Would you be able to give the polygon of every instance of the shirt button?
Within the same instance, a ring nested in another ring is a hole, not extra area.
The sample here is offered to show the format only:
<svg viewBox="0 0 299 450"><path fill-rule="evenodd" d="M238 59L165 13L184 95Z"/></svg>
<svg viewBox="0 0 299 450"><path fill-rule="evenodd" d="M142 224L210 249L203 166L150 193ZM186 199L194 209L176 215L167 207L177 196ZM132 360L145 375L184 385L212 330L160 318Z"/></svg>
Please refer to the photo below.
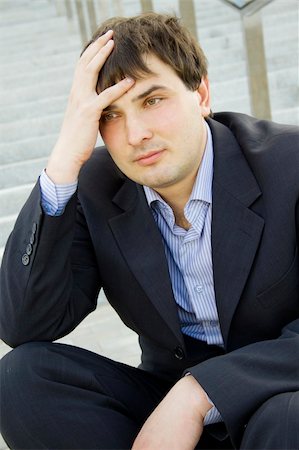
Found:
<svg viewBox="0 0 299 450"><path fill-rule="evenodd" d="M202 285L197 285L195 288L195 290L196 292L201 293L203 289Z"/></svg>
<svg viewBox="0 0 299 450"><path fill-rule="evenodd" d="M178 347L175 348L174 353L175 358L180 359L178 360L182 360L184 357L184 352L182 348L178 346Z"/></svg>
<svg viewBox="0 0 299 450"><path fill-rule="evenodd" d="M210 323L211 328L212 327L216 327L217 325L217 321L215 320L211 320Z"/></svg>
<svg viewBox="0 0 299 450"><path fill-rule="evenodd" d="M25 267L26 266L29 264L30 260L30 259L27 253L23 255L22 258L22 263Z"/></svg>

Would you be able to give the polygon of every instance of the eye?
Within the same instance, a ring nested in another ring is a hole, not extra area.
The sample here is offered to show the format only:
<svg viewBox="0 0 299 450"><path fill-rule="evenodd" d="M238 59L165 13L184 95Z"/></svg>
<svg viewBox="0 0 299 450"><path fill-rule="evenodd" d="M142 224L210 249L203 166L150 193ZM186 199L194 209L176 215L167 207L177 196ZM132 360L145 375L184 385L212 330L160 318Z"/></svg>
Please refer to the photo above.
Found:
<svg viewBox="0 0 299 450"><path fill-rule="evenodd" d="M159 103L162 99L163 98L157 97L154 97L147 99L145 103L146 105L150 106L154 106Z"/></svg>
<svg viewBox="0 0 299 450"><path fill-rule="evenodd" d="M101 120L104 122L109 122L117 118L118 116L119 115L115 112L111 112L113 111L110 112L102 113Z"/></svg>

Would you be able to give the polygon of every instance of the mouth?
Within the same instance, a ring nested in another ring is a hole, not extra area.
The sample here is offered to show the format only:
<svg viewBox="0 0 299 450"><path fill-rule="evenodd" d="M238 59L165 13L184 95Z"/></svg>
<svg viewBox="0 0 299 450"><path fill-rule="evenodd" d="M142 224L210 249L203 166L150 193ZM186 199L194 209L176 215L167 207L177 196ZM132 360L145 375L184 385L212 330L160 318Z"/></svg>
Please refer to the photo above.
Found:
<svg viewBox="0 0 299 450"><path fill-rule="evenodd" d="M160 150L154 150L141 155L136 158L135 161L136 162L140 165L143 166L145 166L153 164L160 159L160 158L164 152L164 149Z"/></svg>

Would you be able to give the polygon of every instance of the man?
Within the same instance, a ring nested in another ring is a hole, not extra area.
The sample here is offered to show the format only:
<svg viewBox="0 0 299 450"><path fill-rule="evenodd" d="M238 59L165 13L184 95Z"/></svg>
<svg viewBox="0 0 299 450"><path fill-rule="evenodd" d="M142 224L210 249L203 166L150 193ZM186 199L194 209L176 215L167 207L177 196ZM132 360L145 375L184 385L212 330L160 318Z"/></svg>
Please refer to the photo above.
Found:
<svg viewBox="0 0 299 450"><path fill-rule="evenodd" d="M255 449L299 449L299 279L298 275L299 191L298 128L257 120L241 114L223 113L210 118L210 99L205 55L176 18L154 14L148 14L128 19L111 19L100 27L79 60L61 132L46 168L19 216L6 248L1 275L1 337L14 348L1 362L2 434L12 448L82 449L107 448L157 449L230 448ZM139 334L143 360L139 368L132 368L78 348L50 343L69 332L96 307L96 300L101 286L124 323ZM93 150L99 129L107 148Z"/></svg>

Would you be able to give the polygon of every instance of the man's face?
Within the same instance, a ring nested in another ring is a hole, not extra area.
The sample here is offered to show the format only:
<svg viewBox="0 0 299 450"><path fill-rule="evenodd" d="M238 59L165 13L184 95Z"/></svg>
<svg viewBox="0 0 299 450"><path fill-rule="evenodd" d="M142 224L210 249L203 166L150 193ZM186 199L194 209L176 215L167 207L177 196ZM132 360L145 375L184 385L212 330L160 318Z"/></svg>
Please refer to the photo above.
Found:
<svg viewBox="0 0 299 450"><path fill-rule="evenodd" d="M131 89L103 112L100 122L100 133L113 159L122 172L131 179L138 183L153 188L163 196L175 195L183 189L191 191L195 177L201 161L206 141L206 130L203 118L208 115L210 110L208 84L207 80L202 82L197 91L190 91L173 70L154 55L148 55L145 60L147 65L153 73L137 81Z"/></svg>

